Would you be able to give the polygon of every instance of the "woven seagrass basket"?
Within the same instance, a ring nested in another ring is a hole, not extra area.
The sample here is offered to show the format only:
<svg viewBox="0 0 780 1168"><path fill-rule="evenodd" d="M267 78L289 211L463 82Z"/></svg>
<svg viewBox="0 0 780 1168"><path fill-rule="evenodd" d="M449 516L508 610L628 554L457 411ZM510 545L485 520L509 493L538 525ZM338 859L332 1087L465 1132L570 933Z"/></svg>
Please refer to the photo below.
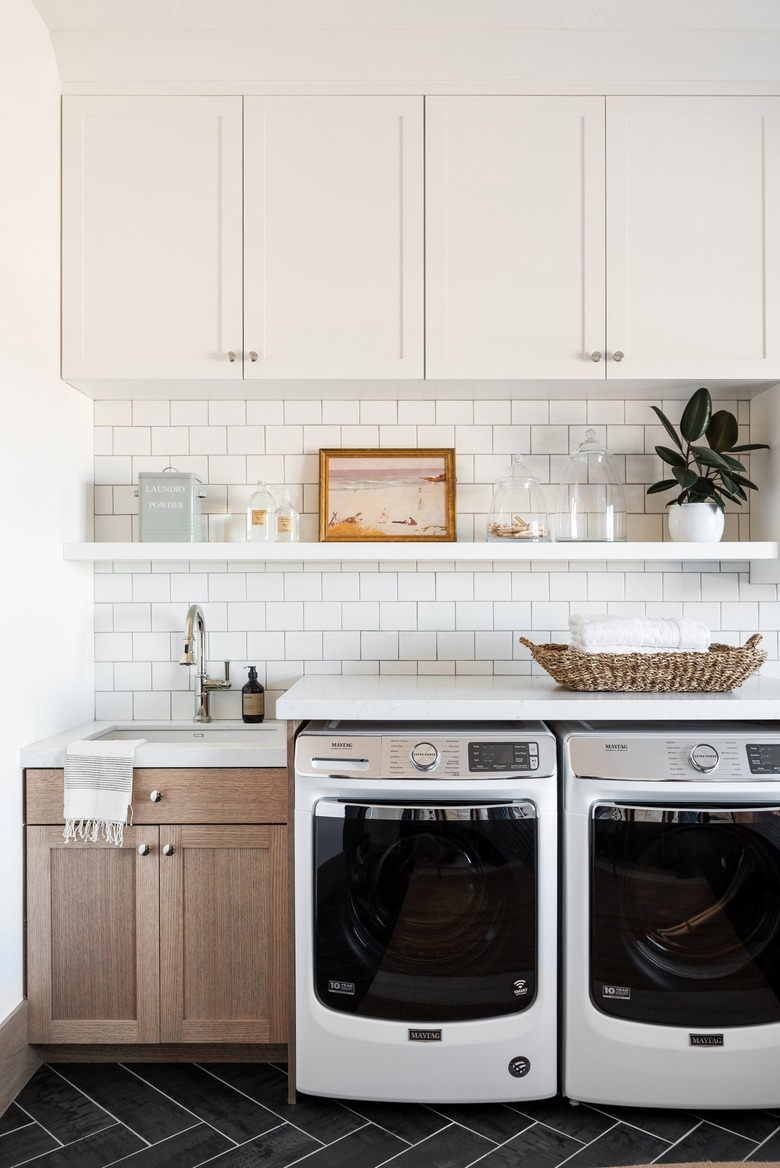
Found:
<svg viewBox="0 0 780 1168"><path fill-rule="evenodd" d="M741 648L713 643L706 653L676 652L646 654L634 653L621 654L578 651L567 645L554 643L536 644L523 637L519 639L531 652L535 660L562 686L578 691L697 692L729 691L738 687L765 662L768 653L757 648L762 636L754 633Z"/></svg>

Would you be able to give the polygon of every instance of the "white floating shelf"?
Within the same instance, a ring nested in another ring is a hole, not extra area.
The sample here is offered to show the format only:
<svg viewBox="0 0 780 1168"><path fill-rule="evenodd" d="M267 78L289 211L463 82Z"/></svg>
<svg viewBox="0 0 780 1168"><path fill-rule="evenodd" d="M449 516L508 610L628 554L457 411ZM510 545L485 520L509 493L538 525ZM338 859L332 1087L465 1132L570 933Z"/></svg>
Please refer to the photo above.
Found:
<svg viewBox="0 0 780 1168"><path fill-rule="evenodd" d="M341 543L244 544L236 543L68 543L64 545L64 559L72 561L103 562L228 562L232 563L375 562L519 563L533 561L555 562L612 561L743 561L772 560L778 558L778 544L774 542L675 543L671 542L579 543L432 543L419 541L400 543L349 542Z"/></svg>

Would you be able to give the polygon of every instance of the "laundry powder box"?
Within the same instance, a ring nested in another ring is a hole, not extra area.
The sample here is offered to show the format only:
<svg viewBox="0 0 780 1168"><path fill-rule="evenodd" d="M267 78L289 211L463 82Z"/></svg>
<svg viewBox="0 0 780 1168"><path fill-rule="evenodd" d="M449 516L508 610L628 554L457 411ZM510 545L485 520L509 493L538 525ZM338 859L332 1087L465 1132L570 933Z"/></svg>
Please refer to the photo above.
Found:
<svg viewBox="0 0 780 1168"><path fill-rule="evenodd" d="M137 489L140 542L199 542L202 537L202 499L206 497L201 480L193 473L181 473L170 467L160 472L139 472Z"/></svg>

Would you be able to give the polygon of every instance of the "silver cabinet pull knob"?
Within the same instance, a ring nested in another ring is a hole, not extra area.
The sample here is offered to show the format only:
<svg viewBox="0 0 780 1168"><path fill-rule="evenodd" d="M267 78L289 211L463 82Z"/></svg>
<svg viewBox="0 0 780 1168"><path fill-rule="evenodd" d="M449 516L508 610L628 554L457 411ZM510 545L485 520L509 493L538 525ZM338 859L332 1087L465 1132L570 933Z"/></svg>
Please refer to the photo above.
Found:
<svg viewBox="0 0 780 1168"><path fill-rule="evenodd" d="M233 351L228 351L227 355L229 362L234 363L237 359L237 354Z"/></svg>
<svg viewBox="0 0 780 1168"><path fill-rule="evenodd" d="M621 362L624 358L624 353L621 351L615 351L613 354L613 360L617 362Z"/></svg>
<svg viewBox="0 0 780 1168"><path fill-rule="evenodd" d="M249 351L250 362L254 363L258 361L258 353L255 351Z"/></svg>
<svg viewBox="0 0 780 1168"><path fill-rule="evenodd" d="M602 359L602 353L598 351L594 351L591 356L591 360L596 363L600 362Z"/></svg>
<svg viewBox="0 0 780 1168"><path fill-rule="evenodd" d="M163 795L161 791L155 789L151 791L149 797L151 801L156 803L162 801Z"/></svg>
<svg viewBox="0 0 780 1168"><path fill-rule="evenodd" d="M170 844L165 844L162 849L162 853L166 856L172 856L175 852L175 847Z"/></svg>
<svg viewBox="0 0 780 1168"><path fill-rule="evenodd" d="M149 854L151 850L150 846L144 842L143 844L139 845L137 849L139 856L145 856Z"/></svg>

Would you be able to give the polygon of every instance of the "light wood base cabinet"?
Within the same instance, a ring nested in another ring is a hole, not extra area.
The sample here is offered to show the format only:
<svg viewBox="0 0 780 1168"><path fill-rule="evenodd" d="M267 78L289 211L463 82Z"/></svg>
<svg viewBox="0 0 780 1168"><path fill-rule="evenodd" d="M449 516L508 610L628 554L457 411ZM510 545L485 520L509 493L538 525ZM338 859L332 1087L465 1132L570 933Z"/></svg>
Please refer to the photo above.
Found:
<svg viewBox="0 0 780 1168"><path fill-rule="evenodd" d="M235 818L230 796L238 782L252 786L250 772L191 772L187 783L182 772L141 771L135 784L136 820L175 820L126 828L124 847L78 842L65 845L56 809L62 805L62 771L27 771L27 968L30 1042L49 1044L285 1044L287 1035L287 905L285 771L254 772L256 788L274 797L263 799L265 813L283 821L276 823L176 823L175 818L189 819L192 806L219 806L219 786L224 783L227 817ZM250 813L258 814L256 797L248 799Z"/></svg>

